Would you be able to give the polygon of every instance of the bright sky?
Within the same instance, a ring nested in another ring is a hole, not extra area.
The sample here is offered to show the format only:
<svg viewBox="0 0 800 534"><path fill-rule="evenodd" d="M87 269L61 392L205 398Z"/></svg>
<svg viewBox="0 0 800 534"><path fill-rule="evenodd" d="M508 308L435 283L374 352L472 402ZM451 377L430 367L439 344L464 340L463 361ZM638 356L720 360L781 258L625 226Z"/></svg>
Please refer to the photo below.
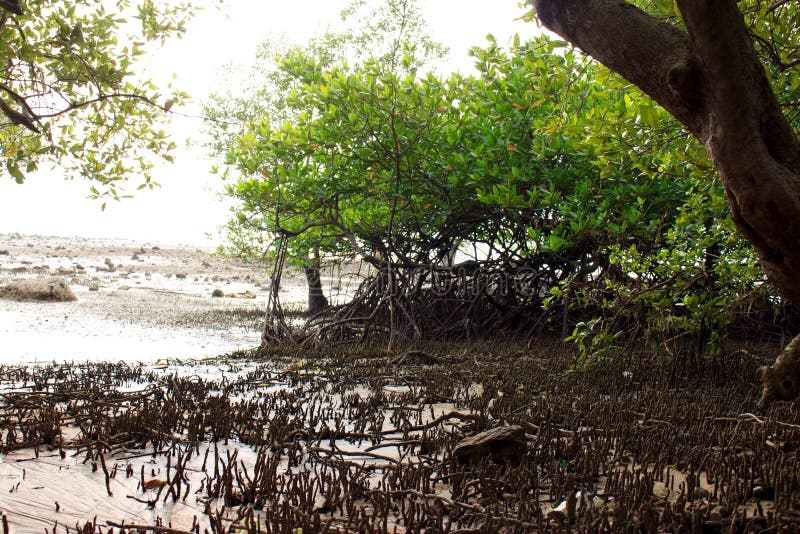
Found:
<svg viewBox="0 0 800 534"><path fill-rule="evenodd" d="M9 179L0 180L0 233L17 232L31 234L95 237L116 237L175 244L211 245L219 242L218 229L229 216L226 201L218 195L223 186L220 178L209 173L211 164L199 146L186 148L187 135L195 140L201 128L200 119L177 116L173 119L172 131L180 148L174 164L159 167L154 174L162 187L153 191L140 191L131 199L109 203L105 212L100 210L100 202L87 199L89 184L84 181L64 181L56 171L31 175L23 186L19 186ZM224 87L226 80L219 79L218 68L228 62L248 62L259 42L269 35L285 33L295 42L300 42L338 22L340 11L350 0L308 0L293 2L282 0L227 0L224 13L209 8L192 21L186 36L151 55L143 63L147 74L158 80L166 80L175 72L178 86L200 101L209 93ZM516 20L526 11L515 0L422 0L432 36L451 49L452 70L468 71L472 62L466 52L472 46L485 44L485 36L491 32L501 44L508 44L516 32L524 38L538 32L535 25ZM196 114L200 106L196 104L180 111ZM140 183L133 179L131 190Z"/></svg>

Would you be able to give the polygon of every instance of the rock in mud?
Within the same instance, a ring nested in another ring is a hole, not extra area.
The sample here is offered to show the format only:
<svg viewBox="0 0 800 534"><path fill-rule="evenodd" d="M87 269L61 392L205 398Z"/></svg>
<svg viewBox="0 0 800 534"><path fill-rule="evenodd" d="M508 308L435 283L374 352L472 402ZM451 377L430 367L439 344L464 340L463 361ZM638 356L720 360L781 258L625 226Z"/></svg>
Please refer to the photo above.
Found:
<svg viewBox="0 0 800 534"><path fill-rule="evenodd" d="M502 463L519 464L527 449L527 442L523 428L517 425L507 425L491 429L466 438L457 444L453 450L453 457L459 464L477 464L484 458L488 457L496 463Z"/></svg>
<svg viewBox="0 0 800 534"><path fill-rule="evenodd" d="M0 288L0 298L21 301L56 301L62 302L78 300L64 279L54 278L44 278L41 279L16 280L5 286Z"/></svg>
<svg viewBox="0 0 800 534"><path fill-rule="evenodd" d="M222 289L216 288L212 292L211 296L214 298L219 298L226 297L224 298L243 299L253 299L257 298L256 292L248 291L229 293L225 293Z"/></svg>
<svg viewBox="0 0 800 534"><path fill-rule="evenodd" d="M666 500L670 497L671 492L667 485L662 482L656 481L653 486L653 495L660 500Z"/></svg>
<svg viewBox="0 0 800 534"><path fill-rule="evenodd" d="M243 291L245 292L232 293L225 295L229 298L242 299L253 299L258 298L256 294L250 291Z"/></svg>

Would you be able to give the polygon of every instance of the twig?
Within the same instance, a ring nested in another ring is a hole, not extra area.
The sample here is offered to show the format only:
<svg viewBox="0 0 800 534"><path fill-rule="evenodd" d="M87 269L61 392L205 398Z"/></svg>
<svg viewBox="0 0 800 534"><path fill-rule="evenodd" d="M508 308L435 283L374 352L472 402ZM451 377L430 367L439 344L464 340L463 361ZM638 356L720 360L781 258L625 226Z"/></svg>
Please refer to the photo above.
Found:
<svg viewBox="0 0 800 534"><path fill-rule="evenodd" d="M147 530L169 534L194 534L193 532L174 528L156 525L149 525L131 524L119 523L112 521L105 522L108 526L126 529L130 531L131 529L136 530Z"/></svg>

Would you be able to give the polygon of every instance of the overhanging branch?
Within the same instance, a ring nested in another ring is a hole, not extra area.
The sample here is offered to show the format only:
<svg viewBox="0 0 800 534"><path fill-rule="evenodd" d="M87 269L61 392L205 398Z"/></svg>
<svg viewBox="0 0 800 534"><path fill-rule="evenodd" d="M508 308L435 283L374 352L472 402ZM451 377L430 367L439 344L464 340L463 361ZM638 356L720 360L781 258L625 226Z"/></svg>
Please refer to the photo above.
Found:
<svg viewBox="0 0 800 534"><path fill-rule="evenodd" d="M0 8L16 15L22 15L23 13L21 2L21 0L0 0Z"/></svg>
<svg viewBox="0 0 800 534"><path fill-rule="evenodd" d="M14 124L23 126L36 133L40 133L39 129L35 124L40 118L35 114L27 103L26 100L6 85L0 83L0 89L4 92L13 100L20 105L23 111L19 111L13 108L0 97L0 111Z"/></svg>
<svg viewBox="0 0 800 534"><path fill-rule="evenodd" d="M702 139L704 125L700 117L702 110L702 78L690 46L689 36L685 32L666 22L651 16L623 0L530 0L544 25L637 86L683 123L694 136Z"/></svg>

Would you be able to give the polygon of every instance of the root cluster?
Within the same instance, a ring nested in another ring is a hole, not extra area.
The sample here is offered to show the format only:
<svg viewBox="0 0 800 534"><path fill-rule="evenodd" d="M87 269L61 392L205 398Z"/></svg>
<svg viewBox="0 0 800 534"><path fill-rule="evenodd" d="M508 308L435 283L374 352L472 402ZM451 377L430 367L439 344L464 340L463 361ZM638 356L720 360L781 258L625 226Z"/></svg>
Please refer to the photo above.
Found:
<svg viewBox="0 0 800 534"><path fill-rule="evenodd" d="M433 346L431 358L399 357L376 350L361 354L264 362L241 355L216 362L223 378L203 378L191 367L161 369L115 365L55 366L0 369L0 431L3 452L29 448L33 457L54 451L80 458L94 469L99 491L110 491L116 477L138 478L145 493L130 496L161 512L165 502L193 503L200 512L192 525L170 525L168 517L149 525L124 524L119 518L102 517L77 525L57 525L54 530L167 532L365 532L741 532L794 530L800 527L800 419L793 407L780 403L764 414L749 413L759 391L746 381L760 361L743 351L723 359L700 360L689 373L664 360L631 356L585 368L571 369L572 355L558 344L536 348L472 346L470 352ZM507 423L524 427L527 446L521 457L497 464L490 456L470 463L457 462L452 451L464 437ZM137 450L163 461L158 477L125 461Z"/></svg>

